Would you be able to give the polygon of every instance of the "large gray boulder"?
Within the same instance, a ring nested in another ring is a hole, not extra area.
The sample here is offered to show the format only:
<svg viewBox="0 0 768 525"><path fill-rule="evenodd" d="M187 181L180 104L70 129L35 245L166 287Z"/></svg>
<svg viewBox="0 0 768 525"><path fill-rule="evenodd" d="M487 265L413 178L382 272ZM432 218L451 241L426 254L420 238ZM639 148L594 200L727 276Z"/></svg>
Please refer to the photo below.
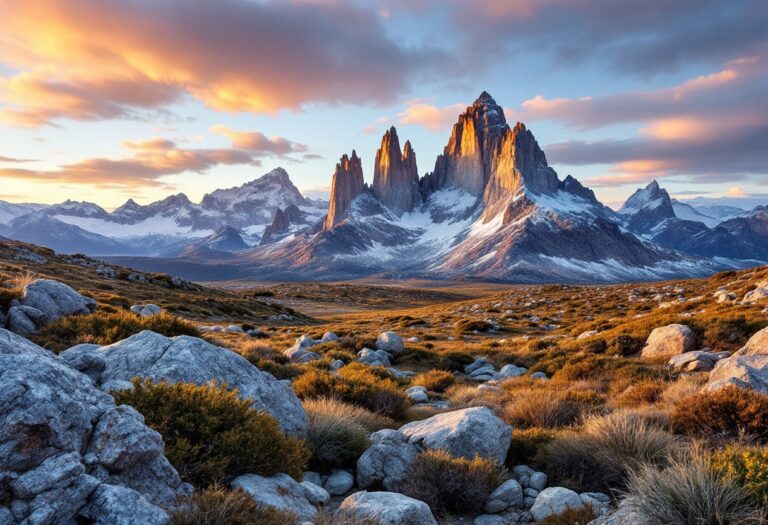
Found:
<svg viewBox="0 0 768 525"><path fill-rule="evenodd" d="M303 521L314 521L317 514L317 509L308 499L305 487L287 474L281 473L271 477L266 477L253 474L249 474L237 477L232 482L232 487L244 490L260 505L294 513Z"/></svg>
<svg viewBox="0 0 768 525"><path fill-rule="evenodd" d="M106 367L106 361L99 350L101 346L94 344L84 343L73 347L60 353L59 357L71 367L89 376L98 384L101 379L101 375Z"/></svg>
<svg viewBox="0 0 768 525"><path fill-rule="evenodd" d="M9 310L7 324L9 330L23 336L28 336L34 334L43 326L48 322L48 317L41 311L36 308L28 306L21 305L17 306L12 306Z"/></svg>
<svg viewBox="0 0 768 525"><path fill-rule="evenodd" d="M696 338L693 332L688 326L680 324L671 324L653 330L647 339L646 344L641 353L642 358L652 358L669 357L691 351L696 350Z"/></svg>
<svg viewBox="0 0 768 525"><path fill-rule="evenodd" d="M761 354L768 355L768 326L753 335L741 349L736 352L736 355L742 355Z"/></svg>
<svg viewBox="0 0 768 525"><path fill-rule="evenodd" d="M132 387L131 380L135 377L147 378L156 381L183 382L202 384L216 381L238 390L239 397L251 400L254 408L272 415L285 433L296 436L303 436L307 426L307 419L303 407L291 387L274 378L271 374L261 371L241 356L227 349L213 345L202 339L188 336L168 337L149 331L143 331L138 334L108 346L101 347L100 351L107 364L101 375L101 389L107 391Z"/></svg>
<svg viewBox="0 0 768 525"><path fill-rule="evenodd" d="M408 423L399 429L413 444L421 448L446 451L454 456L471 458L481 456L503 464L511 442L512 428L501 420L488 407L473 407L436 415L424 420Z"/></svg>
<svg viewBox="0 0 768 525"><path fill-rule="evenodd" d="M404 349L404 345L402 337L391 331L387 331L378 335L376 342L376 348L379 350L383 350L392 354L402 353Z"/></svg>
<svg viewBox="0 0 768 525"><path fill-rule="evenodd" d="M536 497L534 504L531 508L530 511L536 521L541 521L550 516L560 514L569 509L581 509L584 505L581 498L578 493L563 487L549 487L540 492Z"/></svg>
<svg viewBox="0 0 768 525"><path fill-rule="evenodd" d="M405 480L408 469L419 453L419 449L409 441L403 433L392 429L384 429L370 435L371 446L361 455L357 462L357 481L360 488L366 488L378 482L387 490L397 491L401 483Z"/></svg>
<svg viewBox="0 0 768 525"><path fill-rule="evenodd" d="M160 435L144 425L142 416L128 406L116 407L112 397L96 388L91 379L70 367L58 357L11 332L0 329L0 502L11 501L9 508L0 505L0 516L4 516L4 523L70 523L88 518L98 523L119 523L109 516L119 515L121 523L166 523L169 518L164 508L173 508L179 496L190 494L191 487L183 483L163 454L163 443ZM114 510L119 502L121 510Z"/></svg>
<svg viewBox="0 0 768 525"><path fill-rule="evenodd" d="M38 309L47 317L49 321L54 321L64 316L91 313L95 311L96 303L94 299L83 296L67 285L58 281L43 279L37 279L23 288L21 304Z"/></svg>
<svg viewBox="0 0 768 525"><path fill-rule="evenodd" d="M421 501L394 492L371 492L363 491L352 494L343 501L339 508L340 512L355 519L363 521L369 520L378 525L438 525L428 505Z"/></svg>
<svg viewBox="0 0 768 525"><path fill-rule="evenodd" d="M719 361L710 374L706 390L714 390L731 385L743 388L748 388L768 394L768 354L751 354L749 355L735 355L729 358Z"/></svg>

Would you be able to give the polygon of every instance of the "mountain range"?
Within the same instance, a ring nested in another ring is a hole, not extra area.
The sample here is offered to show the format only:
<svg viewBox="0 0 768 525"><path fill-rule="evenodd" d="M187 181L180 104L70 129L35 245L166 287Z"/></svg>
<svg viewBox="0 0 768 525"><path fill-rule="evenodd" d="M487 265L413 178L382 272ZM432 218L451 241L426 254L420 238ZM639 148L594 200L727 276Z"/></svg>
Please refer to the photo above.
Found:
<svg viewBox="0 0 768 525"><path fill-rule="evenodd" d="M731 206L684 203L673 199L655 181L634 193L617 213L600 203L591 190L569 175L560 180L530 130L523 124L508 125L501 107L485 92L459 116L442 154L438 156L431 171L420 177L415 150L408 140L402 146L396 128L386 130L374 160L372 184L365 184L362 162L355 151L342 156L333 174L330 203L304 198L281 167L243 186L211 192L195 205L182 193L142 207L131 200L110 213L95 204L69 201L52 207L0 203L0 235L68 251L120 258L122 262L141 269L167 271L197 280L242 278L280 280L346 279L367 276L435 278L476 278L523 282L607 282L695 276L768 261L768 209L760 206L750 211Z"/></svg>

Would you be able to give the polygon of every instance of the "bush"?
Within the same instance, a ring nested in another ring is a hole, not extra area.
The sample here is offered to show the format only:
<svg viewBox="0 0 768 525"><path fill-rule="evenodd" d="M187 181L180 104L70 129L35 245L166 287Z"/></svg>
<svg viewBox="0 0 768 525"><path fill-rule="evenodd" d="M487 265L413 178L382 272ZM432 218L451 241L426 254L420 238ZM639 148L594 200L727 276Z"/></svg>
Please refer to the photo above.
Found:
<svg viewBox="0 0 768 525"><path fill-rule="evenodd" d="M768 439L768 396L750 389L744 389L734 386L728 386L714 391L703 392L687 397L676 404L671 415L671 425L675 432L709 438L735 438L742 434L747 434L763 441Z"/></svg>
<svg viewBox="0 0 768 525"><path fill-rule="evenodd" d="M664 389L664 385L657 381L648 381L633 385L627 388L613 400L613 405L620 407L635 407L647 404L654 403L658 401Z"/></svg>
<svg viewBox="0 0 768 525"><path fill-rule="evenodd" d="M196 491L191 498L180 502L179 508L171 515L170 525L295 525L298 516L267 507L261 507L254 501L252 497L242 490L228 490L218 485L206 489Z"/></svg>
<svg viewBox="0 0 768 525"><path fill-rule="evenodd" d="M712 456L712 466L719 475L732 479L745 488L754 504L761 507L768 507L768 448L756 446L744 446L733 444L722 450L715 452Z"/></svg>
<svg viewBox="0 0 768 525"><path fill-rule="evenodd" d="M450 351L445 353L440 354L438 358L438 368L453 371L463 371L464 367L472 363L475 359L469 354L458 351ZM423 340L427 340L427 336L425 336Z"/></svg>
<svg viewBox="0 0 768 525"><path fill-rule="evenodd" d="M761 523L761 517L755 507L750 504L747 492L731 478L719 476L711 467L708 459L703 452L695 448L687 457L672 461L668 467L661 470L650 465L645 465L630 474L628 482L628 503L651 525L677 524L682 525L734 525L738 524Z"/></svg>
<svg viewBox="0 0 768 525"><path fill-rule="evenodd" d="M514 429L511 442L506 461L507 466L514 466L523 464L528 465L536 464L536 459L543 447L554 440L556 436L555 431L549 429L535 428L528 428L526 429Z"/></svg>
<svg viewBox="0 0 768 525"><path fill-rule="evenodd" d="M491 492L502 483L502 470L494 461L479 457L472 459L456 458L443 451L428 450L419 455L410 466L406 479L401 489L402 493L428 504L435 514L469 514L480 511Z"/></svg>
<svg viewBox="0 0 768 525"><path fill-rule="evenodd" d="M306 373L295 380L293 386L296 393L301 399L309 399L322 397L338 399L359 406L366 408L378 414L387 416L401 421L404 417L409 404L405 395L384 369L378 369L357 363L353 363L340 369L337 376L321 370L313 370Z"/></svg>
<svg viewBox="0 0 768 525"><path fill-rule="evenodd" d="M411 381L412 385L424 386L427 390L437 392L443 392L455 383L455 377L450 372L442 370L431 370L416 375Z"/></svg>
<svg viewBox="0 0 768 525"><path fill-rule="evenodd" d="M183 335L199 337L200 333L197 328L185 320L168 314L164 312L160 314L147 317L141 317L131 312L120 311L115 313L99 312L87 315L80 315L63 317L43 327L32 339L40 345L57 352L64 350L81 343L93 343L101 345L108 345L124 339L145 330L150 330L168 337Z"/></svg>
<svg viewBox="0 0 768 525"><path fill-rule="evenodd" d="M308 416L307 443L311 452L310 467L322 471L328 471L334 468L352 467L369 445L368 432L366 428L347 416L346 404L338 402L323 400L308 400L303 404ZM359 407L349 407L354 409Z"/></svg>
<svg viewBox="0 0 768 525"><path fill-rule="evenodd" d="M624 487L629 472L645 464L663 466L680 451L677 438L638 415L622 412L618 412L607 416L594 416L588 419L580 432L572 431L562 433L550 443L544 446L539 459L555 481L578 491L598 491L607 492Z"/></svg>
<svg viewBox="0 0 768 525"><path fill-rule="evenodd" d="M579 420L582 412L581 405L564 394L551 391L530 391L514 397L505 405L503 416L504 420L515 427L530 427L557 428L570 425Z"/></svg>
<svg viewBox="0 0 768 525"><path fill-rule="evenodd" d="M455 330L459 335L472 333L477 332L484 332L490 330L492 327L490 323L480 320L476 320L465 319L455 322Z"/></svg>
<svg viewBox="0 0 768 525"><path fill-rule="evenodd" d="M275 419L254 409L249 401L239 399L236 393L216 384L198 385L182 383L154 383L148 380L134 379L134 389L112 392L117 404L129 404L144 415L145 423L163 436L166 455L183 479L201 487L220 481L226 481L240 474L253 473L268 476L284 472L299 480L310 454L304 442L282 434Z"/></svg>
<svg viewBox="0 0 768 525"><path fill-rule="evenodd" d="M586 505L586 506L576 509L569 508L560 514L549 516L538 522L538 525L586 525L598 517L591 505Z"/></svg>

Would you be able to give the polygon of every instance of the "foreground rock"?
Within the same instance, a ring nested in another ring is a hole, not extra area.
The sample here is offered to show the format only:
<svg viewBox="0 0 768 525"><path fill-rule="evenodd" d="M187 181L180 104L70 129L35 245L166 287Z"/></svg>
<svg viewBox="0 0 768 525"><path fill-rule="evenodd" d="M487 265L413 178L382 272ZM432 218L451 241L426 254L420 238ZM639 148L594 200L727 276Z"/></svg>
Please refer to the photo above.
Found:
<svg viewBox="0 0 768 525"><path fill-rule="evenodd" d="M54 280L38 279L24 287L21 298L18 302L9 308L5 323L11 331L24 336L32 335L45 325L62 317L71 315L92 313L96 307L96 303L93 299L83 296L67 285Z"/></svg>
<svg viewBox="0 0 768 525"><path fill-rule="evenodd" d="M401 483L405 481L408 469L419 453L419 449L408 441L407 437L401 432L389 429L385 429L374 433L370 437L371 445L361 456L357 462L357 481L360 488L366 488L376 483L380 483L386 490L395 491L400 487Z"/></svg>
<svg viewBox="0 0 768 525"><path fill-rule="evenodd" d="M550 516L560 514L569 509L578 509L584 506L579 494L569 489L562 487L551 487L543 490L537 496L534 504L531 509L531 513L536 521L540 521Z"/></svg>
<svg viewBox="0 0 768 525"><path fill-rule="evenodd" d="M249 474L237 477L232 482L232 487L241 489L248 493L258 504L280 510L294 513L303 521L313 521L317 514L317 509L307 497L307 491L304 486L286 474L281 473L271 477L265 477L254 474Z"/></svg>
<svg viewBox="0 0 768 525"><path fill-rule="evenodd" d="M680 371L690 372L703 371L708 371L712 370L717 362L722 359L727 358L730 354L727 352L711 352L700 350L676 355L670 358L668 365L671 368Z"/></svg>
<svg viewBox="0 0 768 525"><path fill-rule="evenodd" d="M305 433L307 424L306 415L300 402L290 386L279 381L270 374L263 372L239 355L227 349L215 346L202 339L188 336L181 336L169 338L150 331L143 331L138 334L108 346L100 347L99 352L106 360L106 366L101 375L101 388L106 391L129 388L133 377L149 378L155 381L184 382L203 384L216 381L237 389L240 398L252 400L254 408L267 412L275 418L283 431L290 435L301 436Z"/></svg>
<svg viewBox="0 0 768 525"><path fill-rule="evenodd" d="M691 351L696 350L696 339L694 333L688 326L680 324L671 324L666 326L657 328L652 331L646 342L646 344L642 351L641 356L645 358L652 358L669 357Z"/></svg>
<svg viewBox="0 0 768 525"><path fill-rule="evenodd" d="M344 500L339 507L339 511L351 517L362 521L370 520L378 525L438 525L428 505L418 500L394 492L370 492L362 491L351 495Z"/></svg>
<svg viewBox="0 0 768 525"><path fill-rule="evenodd" d="M503 464L511 442L512 428L500 419L487 407L474 407L436 415L424 420L409 423L399 429L409 440L413 444L421 448L443 450L454 456L471 458L481 456Z"/></svg>
<svg viewBox="0 0 768 525"><path fill-rule="evenodd" d="M758 354L750 355L735 355L727 359L719 361L711 373L706 387L709 391L732 385L744 388L748 388L768 394L768 355Z"/></svg>
<svg viewBox="0 0 768 525"><path fill-rule="evenodd" d="M768 355L768 326L754 334L740 350L736 352L736 355L744 355L759 354Z"/></svg>
<svg viewBox="0 0 768 525"><path fill-rule="evenodd" d="M382 350L392 354L397 354L403 352L404 348L403 339L395 333L390 331L386 331L378 335L376 342L376 346L377 350Z"/></svg>
<svg viewBox="0 0 768 525"><path fill-rule="evenodd" d="M191 487L183 483L164 455L161 435L144 425L142 416L129 406L116 407L111 396L97 389L89 378L73 369L51 353L6 330L0 330L0 477L0 515L5 523L71 523L92 520L98 523L167 523L168 515L163 508L172 508L179 497L190 493Z"/></svg>

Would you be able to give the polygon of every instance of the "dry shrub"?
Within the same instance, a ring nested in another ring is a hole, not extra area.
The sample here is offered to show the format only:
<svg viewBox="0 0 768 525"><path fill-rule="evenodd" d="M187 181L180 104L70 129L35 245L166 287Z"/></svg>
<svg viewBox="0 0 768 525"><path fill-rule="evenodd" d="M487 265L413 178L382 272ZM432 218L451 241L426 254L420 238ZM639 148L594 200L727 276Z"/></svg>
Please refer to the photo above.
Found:
<svg viewBox="0 0 768 525"><path fill-rule="evenodd" d="M461 385L457 384L447 390L446 395L452 406L462 408L480 406L485 406L492 409L497 413L502 413L507 394L501 391L480 390L474 385Z"/></svg>
<svg viewBox="0 0 768 525"><path fill-rule="evenodd" d="M424 386L427 390L437 392L443 392L456 382L455 378L452 373L444 370L431 370L429 371L418 374L412 378L411 383L413 385Z"/></svg>
<svg viewBox="0 0 768 525"><path fill-rule="evenodd" d="M379 414L398 420L403 420L409 405L407 398L396 383L388 375L385 369L378 370L374 367L370 367L357 363L353 363L340 369L337 376L321 370L311 370L295 380L293 386L296 393L301 399L324 398L335 398L365 408Z"/></svg>
<svg viewBox="0 0 768 525"><path fill-rule="evenodd" d="M542 447L554 440L557 436L556 431L550 429L534 428L529 428L525 429L514 429L511 442L506 461L506 465L513 466L524 464L531 465L536 463L536 459Z"/></svg>
<svg viewBox="0 0 768 525"><path fill-rule="evenodd" d="M369 445L368 432L363 426L346 417L345 409L346 403L324 403L325 400L307 400L304 405L308 418L308 424L306 441L311 452L310 467L314 470L326 472L332 469L352 467Z"/></svg>
<svg viewBox="0 0 768 525"><path fill-rule="evenodd" d="M561 433L551 442L544 446L538 459L555 481L579 491L609 491L623 488L629 471L638 468L643 464L664 465L681 450L676 437L635 414L618 412L607 416L594 416L587 419L581 431L569 431Z"/></svg>
<svg viewBox="0 0 768 525"><path fill-rule="evenodd" d="M674 405L683 399L699 392L704 384L706 384L708 378L708 374L696 374L692 375L681 376L675 381L669 384L659 396L659 400L666 405Z"/></svg>
<svg viewBox="0 0 768 525"><path fill-rule="evenodd" d="M24 271L26 272L19 273L13 276L9 281L12 287L22 291L26 286L30 284L39 278L38 276L28 271Z"/></svg>
<svg viewBox="0 0 768 525"><path fill-rule="evenodd" d="M635 385L631 385L611 401L614 406L626 408L636 407L657 402L664 390L664 385L657 381L646 381Z"/></svg>
<svg viewBox="0 0 768 525"><path fill-rule="evenodd" d="M116 403L130 405L143 414L146 424L161 434L165 444L165 454L184 480L200 487L227 480L241 474L252 473L268 476L283 472L300 479L310 454L304 442L283 434L274 418L253 408L250 401L239 399L236 392L215 384L199 385L183 383L169 383L135 379L132 389L113 392Z"/></svg>
<svg viewBox="0 0 768 525"><path fill-rule="evenodd" d="M429 450L419 455L410 466L406 479L401 489L402 493L428 504L435 514L470 514L481 510L487 498L493 490L499 486L502 480L502 469L493 461L478 456L472 459L456 458L443 451Z"/></svg>
<svg viewBox="0 0 768 525"><path fill-rule="evenodd" d="M587 505L577 509L569 508L560 514L549 516L538 522L538 525L586 525L598 517L591 505Z"/></svg>
<svg viewBox="0 0 768 525"><path fill-rule="evenodd" d="M84 342L106 345L122 340L145 330L150 330L168 337L183 335L200 337L200 332L195 326L184 320L164 312L160 314L147 317L141 317L131 312L120 311L115 313L99 312L87 315L66 316L45 326L33 337L33 341L47 348L58 352Z"/></svg>
<svg viewBox="0 0 768 525"><path fill-rule="evenodd" d="M456 322L454 326L456 331L459 335L466 334L470 334L476 332L485 332L491 329L493 327L488 322L480 320L463 319Z"/></svg>
<svg viewBox="0 0 768 525"><path fill-rule="evenodd" d="M531 391L514 397L504 407L503 417L506 422L516 427L558 428L571 425L580 419L582 412L582 407L578 402L570 398L567 393L561 393L553 391Z"/></svg>
<svg viewBox="0 0 768 525"><path fill-rule="evenodd" d="M651 525L742 525L763 523L761 513L751 504L746 489L738 484L733 478L721 476L711 467L709 459L701 449L694 447L686 457L673 460L666 468L660 469L652 465L643 465L629 474L627 502Z"/></svg>
<svg viewBox="0 0 768 525"><path fill-rule="evenodd" d="M273 508L259 506L250 495L240 489L228 490L219 485L214 485L206 489L195 491L192 497L187 500L181 501L178 509L172 513L170 524L176 525L294 525L297 519L295 515L277 510Z"/></svg>
<svg viewBox="0 0 768 525"><path fill-rule="evenodd" d="M671 425L675 432L712 439L727 438L735 438L744 433L763 441L768 440L768 396L750 389L744 389L731 385L712 391L705 391L685 398L676 404L671 415Z"/></svg>
<svg viewBox="0 0 768 525"><path fill-rule="evenodd" d="M314 522L315 525L381 525L378 520L371 518L359 518L355 516L350 512L338 509L335 512L328 509L323 509L317 515Z"/></svg>

